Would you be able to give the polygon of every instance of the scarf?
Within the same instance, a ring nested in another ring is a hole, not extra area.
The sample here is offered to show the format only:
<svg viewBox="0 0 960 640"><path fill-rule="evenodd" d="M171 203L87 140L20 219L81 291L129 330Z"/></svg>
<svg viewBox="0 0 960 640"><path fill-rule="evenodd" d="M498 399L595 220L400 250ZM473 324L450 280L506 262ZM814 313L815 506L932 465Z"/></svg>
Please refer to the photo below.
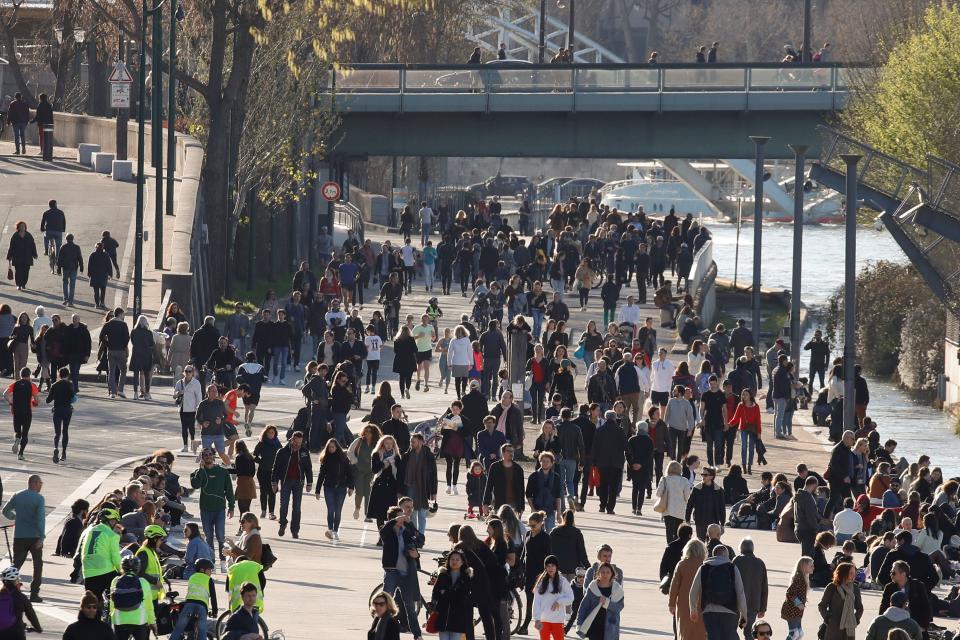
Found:
<svg viewBox="0 0 960 640"><path fill-rule="evenodd" d="M848 636L855 637L857 625L855 606L856 597L854 583L839 585L838 591L843 602L839 626Z"/></svg>
<svg viewBox="0 0 960 640"><path fill-rule="evenodd" d="M405 476L405 484L414 490L414 508L419 510L429 508L428 500L429 498L425 474L423 473L424 467L425 454L422 448L417 453L411 448L406 461Z"/></svg>

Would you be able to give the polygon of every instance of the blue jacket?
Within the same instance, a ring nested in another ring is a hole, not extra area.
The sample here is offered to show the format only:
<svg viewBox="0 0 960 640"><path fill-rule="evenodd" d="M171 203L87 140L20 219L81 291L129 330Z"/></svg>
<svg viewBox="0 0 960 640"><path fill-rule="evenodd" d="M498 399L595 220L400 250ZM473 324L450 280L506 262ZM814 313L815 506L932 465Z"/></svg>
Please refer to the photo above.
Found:
<svg viewBox="0 0 960 640"><path fill-rule="evenodd" d="M620 615L624 605L624 593L620 584L615 580L611 582L612 588L611 595L608 599L603 638L607 640L618 640L620 636ZM586 636L600 606L599 601L601 594L598 584L593 580L586 589L578 610L577 617L578 633L582 638Z"/></svg>
<svg viewBox="0 0 960 640"><path fill-rule="evenodd" d="M15 520L14 539L36 538L43 539L45 535L45 499L41 493L27 489L15 493L3 508L2 513L6 518Z"/></svg>
<svg viewBox="0 0 960 640"><path fill-rule="evenodd" d="M477 454L480 459L486 461L490 461L490 456L494 456L494 459L500 459L500 447L507 442L505 435L501 432L495 429L491 433L484 429L478 433L476 438L477 450Z"/></svg>
<svg viewBox="0 0 960 640"><path fill-rule="evenodd" d="M194 564L197 559L204 558L213 561L213 557L209 545L199 536L190 540L187 547L184 559L186 563L183 574L183 579L188 579L195 571Z"/></svg>

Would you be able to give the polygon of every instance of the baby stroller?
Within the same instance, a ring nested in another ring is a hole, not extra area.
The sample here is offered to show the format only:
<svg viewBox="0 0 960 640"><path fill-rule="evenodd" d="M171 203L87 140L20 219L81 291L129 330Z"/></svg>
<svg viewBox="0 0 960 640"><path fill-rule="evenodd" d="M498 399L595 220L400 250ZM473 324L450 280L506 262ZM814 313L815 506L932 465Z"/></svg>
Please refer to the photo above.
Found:
<svg viewBox="0 0 960 640"><path fill-rule="evenodd" d="M478 327L486 327L489 322L491 313L490 304L487 294L482 294L478 296L473 309L472 318Z"/></svg>

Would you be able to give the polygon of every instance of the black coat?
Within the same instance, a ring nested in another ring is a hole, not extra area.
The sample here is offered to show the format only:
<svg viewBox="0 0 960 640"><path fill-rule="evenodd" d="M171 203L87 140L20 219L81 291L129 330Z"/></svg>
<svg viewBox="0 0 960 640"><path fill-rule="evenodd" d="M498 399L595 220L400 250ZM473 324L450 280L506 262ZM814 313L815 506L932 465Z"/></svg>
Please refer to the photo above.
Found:
<svg viewBox="0 0 960 640"><path fill-rule="evenodd" d="M153 368L153 355L154 339L152 331L146 328L138 327L131 332L130 339L132 348L129 367L132 372L149 371Z"/></svg>
<svg viewBox="0 0 960 640"><path fill-rule="evenodd" d="M908 597L908 608L911 618L919 624L925 630L933 619L933 615L928 594L928 590L922 582L916 579L908 578L906 589ZM895 582L892 581L884 587L879 610L883 613L889 607L891 596L897 591L901 590Z"/></svg>
<svg viewBox="0 0 960 640"><path fill-rule="evenodd" d="M686 520L690 522L691 514L699 525L706 525L715 523L722 524L725 520L725 507L724 492L717 486L708 487L700 483L693 488L686 507Z"/></svg>
<svg viewBox="0 0 960 640"><path fill-rule="evenodd" d="M490 465L483 501L484 505L492 505L495 509L506 503L506 484L507 480L502 460L499 460ZM518 463L513 464L514 471L512 475L514 501L511 505L518 513L524 511L524 472Z"/></svg>
<svg viewBox="0 0 960 640"><path fill-rule="evenodd" d="M220 332L215 326L209 325L202 325L194 334L191 341L190 350L190 355L193 362L198 367L203 366L207 363L213 351L217 349L220 336Z"/></svg>
<svg viewBox="0 0 960 640"><path fill-rule="evenodd" d="M852 470L850 466L850 448L846 446L843 442L838 442L833 448L831 454L828 469L829 473L827 478L830 483L843 483L844 478L852 477Z"/></svg>
<svg viewBox="0 0 960 640"><path fill-rule="evenodd" d="M374 474L368 501L367 516L381 521L386 520L387 511L391 506L395 506L403 490L403 459L398 455L394 471L389 467L385 467L379 454L375 452L371 457L371 467Z"/></svg>
<svg viewBox="0 0 960 640"><path fill-rule="evenodd" d="M451 576L446 568L441 568L433 588L431 600L433 609L437 614L436 626L439 631L444 631L462 633L469 633L474 629L472 587L472 570L467 567L462 567L457 583L452 583Z"/></svg>
<svg viewBox="0 0 960 640"><path fill-rule="evenodd" d="M638 433L629 439L626 453L628 465L627 473L628 479L635 481L645 481L649 483L653 466L653 457L654 447L653 442L647 433ZM641 467L639 470L634 470L631 465L640 463Z"/></svg>
<svg viewBox="0 0 960 640"><path fill-rule="evenodd" d="M69 625L63 633L62 640L115 640L115 635L111 626L97 618L90 619L80 613L77 621Z"/></svg>
<svg viewBox="0 0 960 640"><path fill-rule="evenodd" d="M392 367L393 372L398 373L404 373L412 375L417 370L417 360L416 362L417 349L415 341L411 336L404 338L399 338L394 341L394 359Z"/></svg>
<svg viewBox="0 0 960 640"><path fill-rule="evenodd" d="M409 426L404 422L400 420L395 420L391 418L380 425L382 435L389 435L393 437L396 443L397 449L402 455L409 450L410 444L410 437Z"/></svg>
<svg viewBox="0 0 960 640"><path fill-rule="evenodd" d="M546 557L552 554L551 539L545 529L541 529L540 535L532 536L529 530L525 535L523 557L525 573L525 590L532 591L535 585L537 578L543 570Z"/></svg>
<svg viewBox="0 0 960 640"><path fill-rule="evenodd" d="M8 249L7 260L12 262L16 266L31 266L37 257L37 253L36 244L32 235L28 231L22 238L17 232L11 236Z"/></svg>
<svg viewBox="0 0 960 640"><path fill-rule="evenodd" d="M373 622L370 629L367 634L367 640L400 640L400 627L398 622L394 616L387 615L381 618L374 618Z"/></svg>
<svg viewBox="0 0 960 640"><path fill-rule="evenodd" d="M483 420L486 415L489 415L489 409L486 397L477 389L469 392L462 397L461 401L463 405L462 416L466 419L464 423L464 431L462 434L466 442L472 442L477 433L483 428ZM471 430L467 431L467 421Z"/></svg>
<svg viewBox="0 0 960 640"><path fill-rule="evenodd" d="M901 560L907 562L910 568L910 577L920 581L926 586L928 591L933 589L940 579L929 557L913 544L908 545L901 545L889 551L885 557L879 573L876 578L881 584L886 585L892 581L890 574L894 561Z"/></svg>
<svg viewBox="0 0 960 640"><path fill-rule="evenodd" d="M105 287L108 279L113 276L113 266L109 255L104 251L95 251L89 255L87 263L87 274L90 280L91 287Z"/></svg>
<svg viewBox="0 0 960 640"><path fill-rule="evenodd" d="M659 571L659 577L662 578L668 575L672 577L677 565L682 558L683 549L685 545L689 540L683 540L679 538L669 543L666 547L662 556Z"/></svg>
<svg viewBox="0 0 960 640"><path fill-rule="evenodd" d="M574 573L577 567L582 567L586 568L590 566L590 562L587 556L582 532L574 526L557 526L550 533L551 553L557 557L559 562L559 569L561 573Z"/></svg>
<svg viewBox="0 0 960 640"><path fill-rule="evenodd" d="M288 467L290 463L293 450L289 443L279 450L275 456L271 478L272 483L283 483L286 479ZM301 481L306 485L311 485L313 481L313 476L310 452L305 446L301 446L298 452L298 461Z"/></svg>
<svg viewBox="0 0 960 640"><path fill-rule="evenodd" d="M627 438L623 430L615 420L607 420L596 432L593 439L591 455L591 464L599 468L622 468L627 450Z"/></svg>

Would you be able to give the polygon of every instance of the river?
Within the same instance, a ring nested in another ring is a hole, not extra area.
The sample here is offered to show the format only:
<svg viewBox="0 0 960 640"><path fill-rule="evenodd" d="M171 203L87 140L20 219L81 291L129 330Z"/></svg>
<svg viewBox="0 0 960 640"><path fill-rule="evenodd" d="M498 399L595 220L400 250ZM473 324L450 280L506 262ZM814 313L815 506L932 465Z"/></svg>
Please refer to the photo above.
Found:
<svg viewBox="0 0 960 640"><path fill-rule="evenodd" d="M953 430L953 420L946 414L923 404L917 403L888 382L868 378L872 395L868 413L878 423L882 438L895 438L899 443L897 453L914 462L923 452L932 456L934 465L942 467L946 478L960 473L960 448ZM839 226L812 226L804 227L803 276L801 299L814 311L824 306L832 293L843 284L844 252L844 228ZM736 261L738 282L749 283L752 279L753 226L751 220L741 227L739 242L739 259L735 261L737 242L736 225L706 221L714 238L714 257L720 277L733 279ZM790 289L792 280L792 224L764 224L763 231L762 282L764 287ZM871 262L882 260L907 263L906 257L888 232L859 227L857 237L857 257L858 269ZM806 375L808 359L804 356L801 363L801 371ZM814 321L803 341L809 340L816 325ZM842 345L834 345L834 354L840 354Z"/></svg>

